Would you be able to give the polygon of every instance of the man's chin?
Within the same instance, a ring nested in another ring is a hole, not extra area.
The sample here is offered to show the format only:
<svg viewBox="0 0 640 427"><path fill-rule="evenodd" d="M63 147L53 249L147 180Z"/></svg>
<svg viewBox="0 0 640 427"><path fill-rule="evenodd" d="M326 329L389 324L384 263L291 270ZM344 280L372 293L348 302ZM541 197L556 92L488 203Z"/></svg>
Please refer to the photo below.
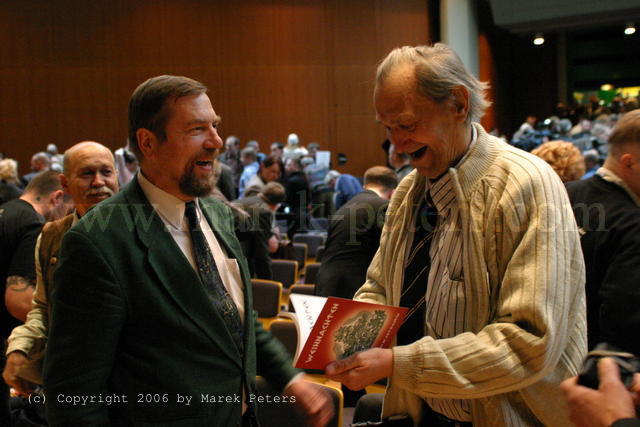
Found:
<svg viewBox="0 0 640 427"><path fill-rule="evenodd" d="M194 180L189 182L181 183L180 186L181 191L186 195L193 197L201 197L208 196L212 191L214 186L211 180Z"/></svg>

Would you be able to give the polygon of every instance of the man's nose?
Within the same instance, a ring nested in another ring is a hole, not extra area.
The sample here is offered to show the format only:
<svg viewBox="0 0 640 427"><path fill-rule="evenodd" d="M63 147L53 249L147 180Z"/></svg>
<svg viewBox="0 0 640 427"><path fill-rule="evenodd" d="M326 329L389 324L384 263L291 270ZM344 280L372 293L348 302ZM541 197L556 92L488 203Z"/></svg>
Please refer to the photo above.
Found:
<svg viewBox="0 0 640 427"><path fill-rule="evenodd" d="M388 134L390 142L394 145L396 152L401 154L406 152L406 143L407 139L406 136L406 132L401 130L397 129L388 132L390 133Z"/></svg>
<svg viewBox="0 0 640 427"><path fill-rule="evenodd" d="M93 187L100 187L104 186L106 182L104 178L100 173L96 173L93 178L92 183L91 183Z"/></svg>
<svg viewBox="0 0 640 427"><path fill-rule="evenodd" d="M218 133L216 128L212 126L210 128L210 134L208 138L206 139L207 147L208 148L213 148L218 149L222 148L224 144Z"/></svg>

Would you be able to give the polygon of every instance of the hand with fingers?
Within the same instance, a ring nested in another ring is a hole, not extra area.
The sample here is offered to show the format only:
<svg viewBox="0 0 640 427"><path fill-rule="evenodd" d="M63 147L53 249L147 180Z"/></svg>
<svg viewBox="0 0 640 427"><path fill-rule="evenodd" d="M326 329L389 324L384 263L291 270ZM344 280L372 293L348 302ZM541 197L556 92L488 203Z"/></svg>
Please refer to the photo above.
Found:
<svg viewBox="0 0 640 427"><path fill-rule="evenodd" d="M314 427L321 427L327 425L331 420L334 414L332 401L329 393L325 391L321 385L314 383L303 378L299 378L292 382L286 389L284 394L295 398L296 405L299 409L306 417L305 424Z"/></svg>
<svg viewBox="0 0 640 427"><path fill-rule="evenodd" d="M344 359L333 362L326 367L325 374L331 379L342 383L352 390L360 390L370 385L383 378L391 377L393 370L393 353L391 349L374 348L356 353Z"/></svg>
<svg viewBox="0 0 640 427"><path fill-rule="evenodd" d="M602 358L598 364L598 369L600 385L597 390L582 386L577 383L577 377L573 377L566 380L560 386L568 403L570 420L577 426L592 427L609 426L617 420L637 417L634 404L638 403L637 393L640 388L639 377L636 373L634 388L629 392L620 379L619 368L612 358Z"/></svg>
<svg viewBox="0 0 640 427"><path fill-rule="evenodd" d="M17 375L21 367L28 361L28 357L21 351L13 351L7 356L6 363L2 376L5 382L16 391L19 396L27 396L35 390L36 385L21 378Z"/></svg>

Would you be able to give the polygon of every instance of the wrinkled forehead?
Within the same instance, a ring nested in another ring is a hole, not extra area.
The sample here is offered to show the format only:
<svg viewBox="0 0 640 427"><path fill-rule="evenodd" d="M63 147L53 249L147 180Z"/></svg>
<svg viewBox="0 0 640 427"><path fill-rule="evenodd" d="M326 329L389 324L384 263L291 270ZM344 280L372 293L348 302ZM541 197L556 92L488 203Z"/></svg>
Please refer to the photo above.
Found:
<svg viewBox="0 0 640 427"><path fill-rule="evenodd" d="M115 167L114 157L110 150L105 147L90 146L77 151L72 154L69 160L69 166L71 170L92 169L96 169L106 167Z"/></svg>

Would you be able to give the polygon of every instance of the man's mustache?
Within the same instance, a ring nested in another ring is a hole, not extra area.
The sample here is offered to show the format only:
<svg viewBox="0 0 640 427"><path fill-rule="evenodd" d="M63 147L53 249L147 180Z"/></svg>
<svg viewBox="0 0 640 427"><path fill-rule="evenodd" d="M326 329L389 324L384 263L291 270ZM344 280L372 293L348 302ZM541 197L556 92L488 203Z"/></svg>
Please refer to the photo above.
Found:
<svg viewBox="0 0 640 427"><path fill-rule="evenodd" d="M105 194L107 194L109 198L113 195L113 191L109 188L105 186L97 189L93 189L86 193L87 198L88 197L92 197L101 196Z"/></svg>

